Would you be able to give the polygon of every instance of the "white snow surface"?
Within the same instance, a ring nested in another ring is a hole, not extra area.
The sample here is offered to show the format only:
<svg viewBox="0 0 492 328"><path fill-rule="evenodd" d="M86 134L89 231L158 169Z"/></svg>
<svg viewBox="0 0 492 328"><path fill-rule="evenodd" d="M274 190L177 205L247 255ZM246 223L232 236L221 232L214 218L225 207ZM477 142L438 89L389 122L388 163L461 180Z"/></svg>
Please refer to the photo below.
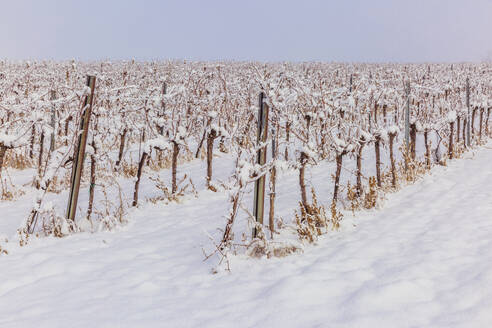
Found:
<svg viewBox="0 0 492 328"><path fill-rule="evenodd" d="M231 272L221 270L216 274L211 273L213 261L203 261L202 247L211 250L207 233L223 226L228 205L225 193L200 192L199 198L169 205L146 203L131 213L130 223L114 232L82 233L59 239L49 238L33 239L27 247L9 247L9 255L0 256L0 327L347 327L488 327L492 321L492 171L492 143L465 155L463 159L450 161L448 167L436 167L420 181L388 196L382 209L345 214L341 231L329 233L312 246L306 246L303 253L275 259L255 259L239 256L231 258ZM27 200L27 196L18 201L0 203L0 235L11 234L9 220ZM282 215L292 215L299 194L292 192L292 196L279 199L276 206ZM317 169L309 179L322 186L333 171L325 168ZM279 190L292 190L297 178L293 172L280 179ZM331 191L318 187L320 199L328 199Z"/></svg>

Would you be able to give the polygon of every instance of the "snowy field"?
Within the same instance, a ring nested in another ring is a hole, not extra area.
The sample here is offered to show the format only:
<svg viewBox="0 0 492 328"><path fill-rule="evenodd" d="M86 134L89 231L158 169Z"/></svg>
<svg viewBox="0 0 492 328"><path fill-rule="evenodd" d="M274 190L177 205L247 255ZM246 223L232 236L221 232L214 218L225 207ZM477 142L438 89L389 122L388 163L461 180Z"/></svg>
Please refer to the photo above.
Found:
<svg viewBox="0 0 492 328"><path fill-rule="evenodd" d="M0 62L0 320L1 327L487 327L492 273L486 257L492 235L490 190L492 150L490 122L491 64L378 64L207 62ZM255 180L266 176L263 233L252 235ZM68 219L66 213L74 168L80 168L81 186L75 215ZM468 121L471 146L465 151L463 142Z"/></svg>
<svg viewBox="0 0 492 328"><path fill-rule="evenodd" d="M492 262L489 258L492 250L492 169L492 143L448 163L448 167L436 166L420 181L388 196L382 209L345 214L341 230L323 236L316 245L305 247L303 253L277 259L254 259L243 256L230 257L231 272L221 270L213 275L214 260L204 261L203 251L212 249L208 234L224 223L223 215L228 207L226 194L200 190L198 198L168 205L147 203L130 213L129 224L111 232L81 233L62 238L33 239L27 247L8 245L9 255L0 258L0 327L487 327L492 320ZM2 236L12 237L22 218L17 213L29 208L31 195L27 194L17 201L0 203ZM279 198L277 205L280 215L291 215L298 195L296 191L289 197ZM317 172L316 179L310 176L310 183L322 185L334 170L320 165L314 168ZM278 189L287 191L295 184L296 170L279 178ZM231 170L230 161L216 160L218 172ZM203 170L203 163L196 161L183 168L190 172ZM331 188L318 187L320 199L330 198ZM64 204L67 192L55 196ZM13 171L13 178L22 179L22 173Z"/></svg>
<svg viewBox="0 0 492 328"><path fill-rule="evenodd" d="M492 0L460 1L260 1L21 0L3 2L0 59L0 328L490 328L492 322Z"/></svg>

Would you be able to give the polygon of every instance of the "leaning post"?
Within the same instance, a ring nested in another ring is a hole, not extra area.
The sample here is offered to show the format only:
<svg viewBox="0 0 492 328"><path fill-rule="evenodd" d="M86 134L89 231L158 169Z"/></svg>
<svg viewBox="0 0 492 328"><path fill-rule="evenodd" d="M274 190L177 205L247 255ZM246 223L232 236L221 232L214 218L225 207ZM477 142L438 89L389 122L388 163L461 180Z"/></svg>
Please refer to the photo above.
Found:
<svg viewBox="0 0 492 328"><path fill-rule="evenodd" d="M76 147L74 150L74 155L72 171L70 192L66 216L67 220L74 221L76 212L81 177L83 170L84 159L89 126L90 117L92 113L92 108L96 77L88 75L86 84L90 90L89 94L85 96L84 104L80 121L79 132L78 130L79 135L77 139Z"/></svg>

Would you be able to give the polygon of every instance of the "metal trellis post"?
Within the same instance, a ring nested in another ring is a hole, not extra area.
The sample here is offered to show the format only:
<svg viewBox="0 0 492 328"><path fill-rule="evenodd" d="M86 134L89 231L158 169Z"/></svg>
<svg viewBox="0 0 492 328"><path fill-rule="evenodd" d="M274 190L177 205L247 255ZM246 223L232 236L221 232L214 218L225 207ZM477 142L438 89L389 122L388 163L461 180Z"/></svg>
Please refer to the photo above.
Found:
<svg viewBox="0 0 492 328"><path fill-rule="evenodd" d="M266 144L268 128L268 106L265 102L265 95L262 91L259 96L259 109L258 114L257 137L257 146L263 144L265 145L257 150L257 164L262 166L266 164L267 148ZM255 181L254 196L254 209L253 214L257 223L263 225L264 209L265 179L265 174L263 174ZM257 237L257 230L255 226L253 229L253 238Z"/></svg>
<svg viewBox="0 0 492 328"><path fill-rule="evenodd" d="M80 121L79 134L78 139L74 153L73 165L72 169L70 193L66 216L67 220L74 221L76 212L81 177L83 170L84 159L89 126L90 117L92 113L92 106L93 102L96 77L88 75L86 84L90 89L90 93L86 95Z"/></svg>

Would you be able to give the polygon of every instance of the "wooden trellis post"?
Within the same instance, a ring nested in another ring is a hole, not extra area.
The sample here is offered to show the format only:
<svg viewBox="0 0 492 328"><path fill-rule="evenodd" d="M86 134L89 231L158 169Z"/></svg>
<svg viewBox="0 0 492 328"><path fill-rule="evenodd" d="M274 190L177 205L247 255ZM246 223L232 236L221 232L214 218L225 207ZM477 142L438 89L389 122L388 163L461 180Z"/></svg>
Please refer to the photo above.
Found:
<svg viewBox="0 0 492 328"><path fill-rule="evenodd" d="M52 103L51 118L50 125L52 129L51 135L50 138L50 146L49 153L51 154L53 151L55 147L55 138L56 132L55 134L56 124L56 106ZM51 89L50 94L50 99L52 102L56 100L56 91Z"/></svg>
<svg viewBox="0 0 492 328"><path fill-rule="evenodd" d="M276 168L274 164L270 173L270 198L269 221L270 235L273 239L274 227L274 210L275 206L276 188ZM272 161L276 160L277 154L277 146L276 144L278 136L275 130L273 127L271 131L272 135L272 142L271 149Z"/></svg>
<svg viewBox="0 0 492 328"><path fill-rule="evenodd" d="M257 137L257 145L264 144L257 152L257 164L262 165L266 164L267 148L266 144L268 128L268 106L265 102L265 95L262 91L259 96L259 109L258 114ZM253 214L257 223L263 225L264 209L265 179L265 174L264 174L255 181L254 196L254 209ZM253 229L253 238L257 237L257 230L255 226Z"/></svg>
<svg viewBox="0 0 492 328"><path fill-rule="evenodd" d="M466 83L466 96L467 116L467 139L466 143L468 147L469 146L471 145L471 131L470 133L471 127L471 123L470 104L470 90L469 79L467 76Z"/></svg>
<svg viewBox="0 0 492 328"><path fill-rule="evenodd" d="M92 108L96 77L88 75L86 84L90 89L90 93L85 98L84 104L80 121L79 134L77 143L74 151L74 155L71 179L71 185L66 217L69 220L74 221L76 212L81 177L83 170L84 159L89 126L90 117L92 113Z"/></svg>
<svg viewBox="0 0 492 328"><path fill-rule="evenodd" d="M408 161L410 146L410 141L409 143L410 135L410 81L405 82L405 89L407 100L406 108L405 113L405 148L406 146L405 153L405 171L407 171L408 167Z"/></svg>
<svg viewBox="0 0 492 328"><path fill-rule="evenodd" d="M410 83L411 82L407 81L405 86L405 90L407 98L407 101L405 115L405 144L408 151L409 148L409 137L410 117Z"/></svg>
<svg viewBox="0 0 492 328"><path fill-rule="evenodd" d="M163 81L162 92L161 111L160 110L159 117L160 118L164 117L165 113L165 104L164 97L167 93L167 83ZM165 127L161 126L159 128L159 133L160 135L164 135L164 128Z"/></svg>

